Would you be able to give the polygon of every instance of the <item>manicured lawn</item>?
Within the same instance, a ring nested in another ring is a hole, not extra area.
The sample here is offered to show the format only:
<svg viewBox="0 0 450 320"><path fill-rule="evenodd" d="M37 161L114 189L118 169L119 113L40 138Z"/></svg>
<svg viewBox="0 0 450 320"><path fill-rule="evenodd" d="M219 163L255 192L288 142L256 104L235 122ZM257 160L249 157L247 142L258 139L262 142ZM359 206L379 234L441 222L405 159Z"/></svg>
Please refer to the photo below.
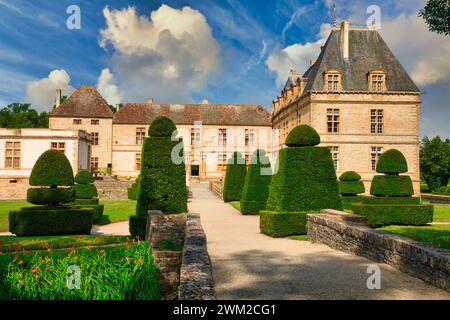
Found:
<svg viewBox="0 0 450 320"><path fill-rule="evenodd" d="M102 219L101 224L106 224L116 222L124 221L128 220L129 216L135 213L136 204L135 200L103 200L99 202L105 206L104 210L104 214ZM0 232L4 232L8 231L8 219L9 211L18 210L22 207L29 207L33 205L25 201L18 201L16 202L10 201L6 202L0 202Z"/></svg>
<svg viewBox="0 0 450 320"><path fill-rule="evenodd" d="M232 201L227 203L229 204L234 208L240 212L241 212L240 205L240 201Z"/></svg>
<svg viewBox="0 0 450 320"><path fill-rule="evenodd" d="M292 240L303 241L307 241L308 239L307 240L307 235L298 235L296 236L289 236L288 238Z"/></svg>
<svg viewBox="0 0 450 320"><path fill-rule="evenodd" d="M46 236L26 237L4 236L0 236L0 252L4 253L8 252L19 251L37 250L54 249L78 247L84 247L104 245L118 243L123 243L132 242L131 238L126 236L95 236L87 235L71 236L68 235L64 236Z"/></svg>
<svg viewBox="0 0 450 320"><path fill-rule="evenodd" d="M429 244L450 250L450 224L443 225L435 225L414 227L412 226L388 226L377 229L379 230L409 238Z"/></svg>
<svg viewBox="0 0 450 320"><path fill-rule="evenodd" d="M433 221L441 221L450 222L450 206L439 205L435 205L434 208L434 214Z"/></svg>

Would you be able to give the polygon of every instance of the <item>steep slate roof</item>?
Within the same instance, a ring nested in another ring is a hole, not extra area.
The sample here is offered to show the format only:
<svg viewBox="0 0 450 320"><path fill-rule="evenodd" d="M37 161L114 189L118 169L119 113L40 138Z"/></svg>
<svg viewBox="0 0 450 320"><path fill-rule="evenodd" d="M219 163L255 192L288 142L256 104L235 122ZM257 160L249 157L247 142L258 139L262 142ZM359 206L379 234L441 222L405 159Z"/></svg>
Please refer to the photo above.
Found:
<svg viewBox="0 0 450 320"><path fill-rule="evenodd" d="M113 124L149 124L158 116L166 116L172 119L175 124L182 124L191 125L196 121L201 121L205 125L232 125L255 126L271 126L271 115L265 108L259 105L243 105L221 104L159 104L137 103L128 103L114 114Z"/></svg>
<svg viewBox="0 0 450 320"><path fill-rule="evenodd" d="M305 92L312 91L323 91L324 85L323 74L329 70L337 70L342 72L342 77L343 91L368 91L368 72L378 69L385 70L387 74L386 82L388 91L395 92L420 92L420 91L377 31L362 27L350 27L349 32L349 57L348 61L344 61L340 44L341 29L333 29L317 60L317 62L307 70L303 77L308 78L308 81L305 87Z"/></svg>
<svg viewBox="0 0 450 320"><path fill-rule="evenodd" d="M107 103L94 86L82 86L74 92L69 98L60 105L57 109L50 113L50 116L55 117L64 117L97 118L113 118L113 113L110 109Z"/></svg>

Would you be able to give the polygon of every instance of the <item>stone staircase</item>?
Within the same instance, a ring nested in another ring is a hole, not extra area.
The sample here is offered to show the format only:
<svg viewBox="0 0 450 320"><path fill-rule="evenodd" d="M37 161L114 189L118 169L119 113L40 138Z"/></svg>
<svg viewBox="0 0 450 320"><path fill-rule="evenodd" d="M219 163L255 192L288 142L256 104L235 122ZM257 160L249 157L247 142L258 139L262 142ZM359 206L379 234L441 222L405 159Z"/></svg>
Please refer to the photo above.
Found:
<svg viewBox="0 0 450 320"><path fill-rule="evenodd" d="M128 188L130 188L134 181L133 180L127 181L119 180L113 177L106 176L101 180L96 180L95 185L98 191L98 195L100 199L115 200L128 200Z"/></svg>

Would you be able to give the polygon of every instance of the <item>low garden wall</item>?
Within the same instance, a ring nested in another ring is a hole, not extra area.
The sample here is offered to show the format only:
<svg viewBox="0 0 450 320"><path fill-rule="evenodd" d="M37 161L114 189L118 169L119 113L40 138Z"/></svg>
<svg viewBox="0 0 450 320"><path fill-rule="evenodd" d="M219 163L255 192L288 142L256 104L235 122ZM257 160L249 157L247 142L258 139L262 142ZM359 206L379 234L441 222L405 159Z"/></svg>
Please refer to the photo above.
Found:
<svg viewBox="0 0 450 320"><path fill-rule="evenodd" d="M209 186L210 190L214 193L220 198L222 199L223 197L223 181L218 180L214 180L209 182Z"/></svg>
<svg viewBox="0 0 450 320"><path fill-rule="evenodd" d="M206 236L201 225L199 214L193 213L189 213L187 218L186 229L186 235L184 245L180 275L180 282L178 296L178 300L212 300L216 299L212 271L212 264L207 249L207 243Z"/></svg>
<svg viewBox="0 0 450 320"><path fill-rule="evenodd" d="M308 241L325 244L332 248L365 257L378 262L389 264L406 273L410 274L445 290L450 291L450 251L431 247L416 241L369 228L365 217L348 214L333 210L324 210L319 214L311 214L307 216L308 224Z"/></svg>
<svg viewBox="0 0 450 320"><path fill-rule="evenodd" d="M441 195L431 194L421 194L421 198L426 201L429 201L430 203L439 204L449 204L450 206L450 196Z"/></svg>

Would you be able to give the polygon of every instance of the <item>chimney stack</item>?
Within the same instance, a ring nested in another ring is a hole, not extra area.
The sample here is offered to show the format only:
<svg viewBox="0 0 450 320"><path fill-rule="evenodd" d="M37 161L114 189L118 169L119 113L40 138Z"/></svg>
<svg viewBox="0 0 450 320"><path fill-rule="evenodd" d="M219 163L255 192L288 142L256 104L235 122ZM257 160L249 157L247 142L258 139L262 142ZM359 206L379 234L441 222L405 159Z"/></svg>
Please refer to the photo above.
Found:
<svg viewBox="0 0 450 320"><path fill-rule="evenodd" d="M116 104L116 112L120 110L120 106L122 106L120 104Z"/></svg>
<svg viewBox="0 0 450 320"><path fill-rule="evenodd" d="M56 89L55 101L55 105L57 109L60 106L61 102L62 93L61 89Z"/></svg>
<svg viewBox="0 0 450 320"><path fill-rule="evenodd" d="M343 57L346 60L350 59L349 58L349 25L348 21L343 21L341 24L341 39L340 39Z"/></svg>
<svg viewBox="0 0 450 320"><path fill-rule="evenodd" d="M209 104L209 100L207 99L203 99L202 102L202 104L206 105L204 104Z"/></svg>
<svg viewBox="0 0 450 320"><path fill-rule="evenodd" d="M149 96L147 99L147 103L149 104L153 104L153 97Z"/></svg>

